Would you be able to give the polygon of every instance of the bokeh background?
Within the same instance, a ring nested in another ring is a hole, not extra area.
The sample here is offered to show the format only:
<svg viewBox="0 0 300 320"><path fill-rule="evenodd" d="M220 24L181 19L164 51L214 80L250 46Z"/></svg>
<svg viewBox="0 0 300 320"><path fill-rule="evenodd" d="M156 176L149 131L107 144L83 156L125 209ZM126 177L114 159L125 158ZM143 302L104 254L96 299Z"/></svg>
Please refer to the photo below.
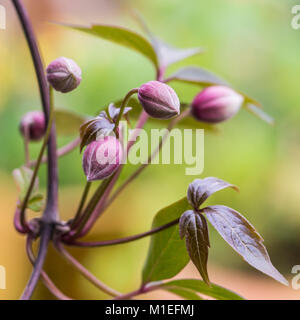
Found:
<svg viewBox="0 0 300 320"><path fill-rule="evenodd" d="M216 176L238 185L241 190L240 195L228 190L215 195L209 202L231 206L245 215L263 236L274 265L291 281L291 267L300 263L300 172L299 168L300 158L300 107L299 72L300 32L291 28L291 9L298 1L266 0L214 0L208 1L154 0L150 1L124 0L23 0L32 18L46 64L60 56L72 57L83 69L83 81L79 89L67 95L56 94L56 105L92 115L102 106L124 96L128 90L152 79L155 75L152 65L143 57L136 53L99 39L49 23L50 21L87 24L93 22L123 25L141 31L131 15L132 8L138 8L156 34L170 43L179 47L202 46L207 49L205 54L174 65L169 72L186 64L194 64L210 69L230 82L238 89L259 100L277 122L273 128L243 110L232 120L219 126L219 134L205 133L205 169L201 177ZM12 170L23 163L23 143L18 131L19 119L29 110L41 108L32 64L24 38L10 1L0 0L7 10L7 30L0 30L0 264L7 268L7 290L0 290L0 299L18 299L30 274L31 268L25 253L25 239L14 231L12 222L17 193L11 174ZM147 169L122 195L97 224L87 239L110 239L140 232L149 229L153 217L158 210L182 197L193 177L185 175L185 166L156 165ZM249 299L300 299L300 291L284 287L250 267L210 228L212 246L209 259L209 273L212 281L235 291ZM70 252L103 281L120 291L127 292L137 287L150 240L145 239L134 243L120 246L94 249L71 249ZM78 203L85 179L82 171L80 153L76 151L60 160L60 213L65 220L71 217ZM45 267L49 274L64 292L74 298L97 299L107 298L79 275L51 249ZM174 87L183 101L190 101L198 91L199 87L174 83ZM41 283L34 295L34 299L52 299ZM197 270L189 264L178 277L198 277ZM143 298L177 298L161 291ZM45 184L45 169L43 166L40 176L42 188ZM40 145L32 145L32 156L36 155ZM58 138L61 146L73 137ZM126 177L132 168L128 168L121 176Z"/></svg>

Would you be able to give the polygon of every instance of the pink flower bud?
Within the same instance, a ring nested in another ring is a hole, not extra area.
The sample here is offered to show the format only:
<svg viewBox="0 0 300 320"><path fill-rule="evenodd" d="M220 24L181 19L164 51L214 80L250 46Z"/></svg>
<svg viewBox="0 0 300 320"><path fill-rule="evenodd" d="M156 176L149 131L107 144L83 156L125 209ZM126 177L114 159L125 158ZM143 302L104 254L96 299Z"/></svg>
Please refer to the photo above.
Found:
<svg viewBox="0 0 300 320"><path fill-rule="evenodd" d="M28 138L33 141L37 141L41 139L44 135L46 130L46 126L44 114L42 112L38 111L32 111L24 115L22 119L20 125L20 129L21 133L25 138L26 134L26 130L28 133Z"/></svg>
<svg viewBox="0 0 300 320"><path fill-rule="evenodd" d="M198 94L195 98L192 103L192 107L191 111L194 117L198 120L205 122L212 123L216 123L221 122L227 120L232 117L238 112L242 105L244 100L243 96L239 94L232 89L228 87L224 86L211 86L206 88Z"/></svg>
<svg viewBox="0 0 300 320"><path fill-rule="evenodd" d="M180 113L180 102L178 97L175 91L169 86L161 82L157 81L151 81L144 84L139 88L138 93L138 98L140 102L144 109L151 117L161 119L168 119L174 117Z"/></svg>
<svg viewBox="0 0 300 320"><path fill-rule="evenodd" d="M72 60L64 57L60 57L49 64L46 70L48 82L50 83L55 90L65 93L69 92L77 88L81 81L81 70L79 66Z"/></svg>
<svg viewBox="0 0 300 320"><path fill-rule="evenodd" d="M107 136L101 139L91 142L86 148L83 155L83 169L88 181L102 180L107 178L113 174L116 170L121 162L123 153L121 144L115 137L111 136Z"/></svg>

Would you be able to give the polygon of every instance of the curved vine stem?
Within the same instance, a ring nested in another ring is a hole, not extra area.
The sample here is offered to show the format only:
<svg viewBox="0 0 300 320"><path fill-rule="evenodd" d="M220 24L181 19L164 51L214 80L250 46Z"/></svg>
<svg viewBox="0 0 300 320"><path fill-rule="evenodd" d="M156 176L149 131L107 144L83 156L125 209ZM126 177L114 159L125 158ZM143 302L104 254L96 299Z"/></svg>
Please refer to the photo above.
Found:
<svg viewBox="0 0 300 320"><path fill-rule="evenodd" d="M55 246L59 253L71 264L88 280L98 288L107 294L113 297L118 297L116 296L122 295L119 292L109 287L103 283L97 278L92 274L82 265L66 250L65 250L63 246L60 242L56 241L55 242Z"/></svg>
<svg viewBox="0 0 300 320"><path fill-rule="evenodd" d="M29 300L31 297L39 279L43 267L44 261L46 257L48 245L52 235L52 228L49 228L49 225L45 225L42 231L39 249L37 258L34 264L34 268L30 278L26 286L20 299L23 300Z"/></svg>
<svg viewBox="0 0 300 320"><path fill-rule="evenodd" d="M36 165L33 172L29 186L23 201L21 205L20 213L19 214L21 227L22 226L25 230L29 228L28 227L26 222L26 218L25 213L28 202L35 183L36 179L43 155L47 145L51 131L54 115L52 104L50 104L50 115L49 120L46 131L43 141L43 143L38 156ZM52 87L49 87L50 92L52 91Z"/></svg>
<svg viewBox="0 0 300 320"><path fill-rule="evenodd" d="M179 223L179 219L176 219L164 225L150 230L146 232L131 236L123 238L104 241L92 242L83 242L75 240L65 241L65 243L72 246L87 247L98 247L109 246L127 243L147 237L162 231L171 227Z"/></svg>
<svg viewBox="0 0 300 320"><path fill-rule="evenodd" d="M57 299L62 300L73 300L73 299L67 296L58 289L49 277L46 272L42 270L41 272L41 276L44 284L48 289ZM35 257L32 248L33 239L30 235L27 237L26 248L27 254L32 264L34 265L35 259Z"/></svg>
<svg viewBox="0 0 300 320"><path fill-rule="evenodd" d="M48 142L48 176L47 199L46 209L43 213L41 220L41 238L39 250L32 274L22 296L22 299L30 299L36 286L46 257L48 245L51 239L54 226L58 216L58 175L56 151L56 134L55 123L53 122ZM22 0L11 0L14 6L21 24L26 38L33 62L38 82L42 106L46 122L48 125L51 112L51 104L47 81L45 75L44 68L34 32L28 15L21 1Z"/></svg>
<svg viewBox="0 0 300 320"><path fill-rule="evenodd" d="M61 157L69 153L79 146L81 141L80 137L77 137L69 143L65 145L57 150L57 158ZM37 160L33 160L29 162L29 166L32 167L33 167L37 164ZM48 161L48 157L44 155L41 161L41 164L45 163Z"/></svg>
<svg viewBox="0 0 300 320"><path fill-rule="evenodd" d="M74 228L77 224L81 217L81 214L87 198L88 196L91 185L91 182L87 181L89 182L86 182L83 194L82 195L76 214L71 224L71 228Z"/></svg>
<svg viewBox="0 0 300 320"><path fill-rule="evenodd" d="M120 111L115 122L115 126L114 131L117 137L119 136L118 130L117 130L124 111L132 95L138 92L138 88L133 88L135 89L131 89L126 95L122 102L120 109Z"/></svg>

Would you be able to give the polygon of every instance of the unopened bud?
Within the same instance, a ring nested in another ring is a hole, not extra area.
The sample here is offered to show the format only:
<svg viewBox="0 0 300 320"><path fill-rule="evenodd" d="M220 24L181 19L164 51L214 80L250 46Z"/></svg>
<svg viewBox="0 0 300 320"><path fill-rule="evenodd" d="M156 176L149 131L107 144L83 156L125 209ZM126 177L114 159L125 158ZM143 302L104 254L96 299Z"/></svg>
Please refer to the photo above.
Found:
<svg viewBox="0 0 300 320"><path fill-rule="evenodd" d="M48 82L50 83L55 90L65 93L69 92L77 88L81 81L81 70L79 66L72 60L64 57L60 57L49 64L46 70Z"/></svg>
<svg viewBox="0 0 300 320"><path fill-rule="evenodd" d="M157 81L151 81L144 84L139 88L138 93L138 98L140 102L144 109L151 117L161 119L168 119L174 117L180 113L180 102L178 97L175 91L169 86L161 82Z"/></svg>
<svg viewBox="0 0 300 320"><path fill-rule="evenodd" d="M45 118L43 113L39 111L32 111L24 115L21 121L20 125L20 129L21 133L25 138L27 133L28 135L29 140L36 141L40 140L44 135L45 133L46 127Z"/></svg>
<svg viewBox="0 0 300 320"><path fill-rule="evenodd" d="M83 155L83 169L88 181L102 180L107 178L113 174L119 166L122 159L123 152L122 151L122 147L119 141L113 136L107 136L101 139L91 142L86 148Z"/></svg>
<svg viewBox="0 0 300 320"><path fill-rule="evenodd" d="M216 123L224 121L229 119L235 115L239 110L243 104L244 100L243 96L239 94L232 89L228 87L224 86L211 86L206 88L198 94L195 98L192 103L192 108L191 112L196 119L205 122L212 123Z"/></svg>

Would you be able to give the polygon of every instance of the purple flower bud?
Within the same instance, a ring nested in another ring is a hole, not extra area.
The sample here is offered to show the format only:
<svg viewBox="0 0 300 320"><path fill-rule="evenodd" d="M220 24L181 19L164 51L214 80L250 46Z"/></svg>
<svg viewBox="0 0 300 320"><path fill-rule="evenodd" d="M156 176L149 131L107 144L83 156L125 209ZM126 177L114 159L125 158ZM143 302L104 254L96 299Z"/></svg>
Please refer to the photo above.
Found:
<svg viewBox="0 0 300 320"><path fill-rule="evenodd" d="M138 98L140 102L144 109L151 117L161 119L168 119L174 117L180 113L180 102L178 97L175 91L169 86L161 82L157 81L151 81L144 84L139 88L138 93Z"/></svg>
<svg viewBox="0 0 300 320"><path fill-rule="evenodd" d="M69 92L77 88L81 81L81 75L82 75L80 67L72 60L64 57L60 57L49 64L46 70L48 82L50 83L55 90L65 93Z"/></svg>
<svg viewBox="0 0 300 320"><path fill-rule="evenodd" d="M42 112L38 111L32 111L24 115L21 121L20 125L20 129L21 133L25 138L26 134L27 131L28 135L28 138L33 141L37 141L41 139L44 135L46 130L46 126L44 114Z"/></svg>
<svg viewBox="0 0 300 320"><path fill-rule="evenodd" d="M107 136L102 139L91 142L86 148L83 155L83 169L88 181L102 180L107 178L113 174L116 170L121 162L123 153L121 143L113 136Z"/></svg>
<svg viewBox="0 0 300 320"><path fill-rule="evenodd" d="M227 120L232 117L238 112L242 105L244 100L243 96L239 94L232 89L228 87L224 86L211 86L206 88L198 94L195 98L192 103L192 107L191 111L194 117L198 120L205 122L212 123L216 123L221 122Z"/></svg>

